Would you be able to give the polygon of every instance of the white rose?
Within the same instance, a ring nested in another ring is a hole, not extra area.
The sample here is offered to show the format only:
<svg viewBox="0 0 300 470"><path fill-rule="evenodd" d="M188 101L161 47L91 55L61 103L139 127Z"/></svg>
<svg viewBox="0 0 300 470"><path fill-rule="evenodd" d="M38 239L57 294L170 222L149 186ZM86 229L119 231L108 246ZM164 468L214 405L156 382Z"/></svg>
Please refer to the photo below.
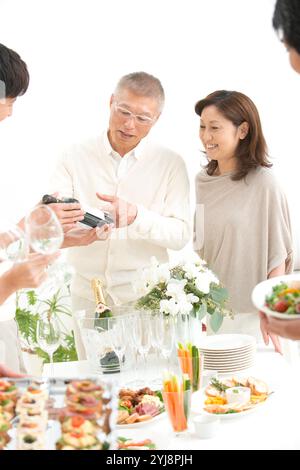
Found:
<svg viewBox="0 0 300 470"><path fill-rule="evenodd" d="M172 298L168 300L165 299L160 301L160 310L162 313L169 314L173 316L177 315L179 311L179 307L177 301L176 303L175 299Z"/></svg>
<svg viewBox="0 0 300 470"><path fill-rule="evenodd" d="M185 286L187 282L187 280L183 279L185 280L170 279L170 280L167 285L167 287L166 294L171 297L172 297L176 300L178 300L181 298L186 296L184 289Z"/></svg>
<svg viewBox="0 0 300 470"><path fill-rule="evenodd" d="M203 273L199 273L196 279L195 280L195 284L198 290L204 293L204 294L208 294L210 290L210 281L211 283L210 276L208 276L205 272Z"/></svg>
<svg viewBox="0 0 300 470"><path fill-rule="evenodd" d="M157 272L158 280L159 282L163 282L168 283L170 279L171 275L167 264L164 264L159 267Z"/></svg>

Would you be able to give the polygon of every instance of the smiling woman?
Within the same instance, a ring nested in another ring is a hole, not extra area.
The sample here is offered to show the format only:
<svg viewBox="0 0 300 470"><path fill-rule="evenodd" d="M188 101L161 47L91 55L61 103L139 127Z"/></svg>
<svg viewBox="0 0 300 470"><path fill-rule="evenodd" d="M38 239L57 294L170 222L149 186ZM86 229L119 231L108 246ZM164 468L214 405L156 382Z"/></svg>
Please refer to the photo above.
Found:
<svg viewBox="0 0 300 470"><path fill-rule="evenodd" d="M259 319L251 301L251 293L253 288L260 280L290 272L292 268L292 252L291 233L288 208L285 197L271 171L267 156L267 150L258 112L254 104L246 95L233 91L222 90L213 93L196 103L195 110L200 117L200 137L206 152L208 163L204 170L196 176L196 204L204 207L204 241L202 246L197 246L197 233L195 233L196 248L228 290L231 306L236 314L234 320L225 319L220 331L230 333L237 332L251 334L259 338ZM264 329L263 335L266 342L269 335ZM196 228L199 211L196 210Z"/></svg>

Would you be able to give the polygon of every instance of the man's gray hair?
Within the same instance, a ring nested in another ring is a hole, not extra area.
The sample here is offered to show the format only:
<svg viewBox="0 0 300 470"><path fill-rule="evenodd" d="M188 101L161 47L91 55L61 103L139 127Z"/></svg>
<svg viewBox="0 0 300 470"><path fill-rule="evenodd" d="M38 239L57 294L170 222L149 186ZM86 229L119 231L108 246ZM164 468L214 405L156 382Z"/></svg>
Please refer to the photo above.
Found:
<svg viewBox="0 0 300 470"><path fill-rule="evenodd" d="M160 81L160 80L155 77L154 76L144 72L135 72L126 75L121 78L118 83L115 90L114 94L117 95L120 91L124 89L128 89L134 93L141 96L149 97L157 99L159 105L160 111L163 109L165 98L164 90Z"/></svg>

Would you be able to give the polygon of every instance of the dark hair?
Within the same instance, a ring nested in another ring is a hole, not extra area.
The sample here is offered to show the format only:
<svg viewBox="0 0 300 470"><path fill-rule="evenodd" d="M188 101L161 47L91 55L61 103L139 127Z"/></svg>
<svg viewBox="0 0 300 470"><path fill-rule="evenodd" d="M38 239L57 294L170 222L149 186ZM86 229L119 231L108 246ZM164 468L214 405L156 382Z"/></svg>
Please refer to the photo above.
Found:
<svg viewBox="0 0 300 470"><path fill-rule="evenodd" d="M234 180L239 180L245 177L249 171L260 166L267 167L273 166L268 160L267 146L263 134L260 119L257 109L253 102L245 95L239 92L233 91L220 90L210 94L205 98L197 102L195 106L195 111L200 117L204 108L211 105L215 106L222 115L236 126L240 126L243 122L247 122L249 127L246 137L239 142L236 152L237 168L231 179ZM205 168L206 168L208 175L212 176L218 165L217 160L210 160Z"/></svg>
<svg viewBox="0 0 300 470"><path fill-rule="evenodd" d="M16 52L8 48L2 44L0 44L0 79L4 84L4 90L5 96L0 98L15 98L24 94L28 88L29 82L29 74L25 63Z"/></svg>
<svg viewBox="0 0 300 470"><path fill-rule="evenodd" d="M287 45L295 49L300 55L300 4L299 0L277 0L273 16L273 26L275 30L279 33L281 38L287 43Z"/></svg>

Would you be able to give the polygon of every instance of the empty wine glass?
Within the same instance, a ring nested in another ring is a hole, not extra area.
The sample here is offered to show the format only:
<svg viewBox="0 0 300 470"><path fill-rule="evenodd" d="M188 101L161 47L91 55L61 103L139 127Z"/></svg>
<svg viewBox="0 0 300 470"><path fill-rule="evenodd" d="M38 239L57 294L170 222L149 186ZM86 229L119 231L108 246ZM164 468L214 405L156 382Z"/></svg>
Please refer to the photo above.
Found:
<svg viewBox="0 0 300 470"><path fill-rule="evenodd" d="M26 218L25 223L26 231L30 245L35 252L43 254L54 254L60 247L64 238L62 227L56 215L52 209L45 205L39 205L32 209Z"/></svg>
<svg viewBox="0 0 300 470"><path fill-rule="evenodd" d="M53 377L53 355L60 345L61 337L61 332L57 317L46 312L39 316L37 327L37 341L41 349L47 353L48 353L50 360L50 376Z"/></svg>
<svg viewBox="0 0 300 470"><path fill-rule="evenodd" d="M120 366L120 372L122 372L122 367L124 359L124 354L126 349L127 343L127 334L125 326L125 320L121 317L115 317L109 319L110 332L111 342L114 350L118 357Z"/></svg>
<svg viewBox="0 0 300 470"><path fill-rule="evenodd" d="M135 317L133 324L133 338L139 352L146 367L147 364L147 355L151 347L151 327L150 323L151 319L151 314L142 312L139 312Z"/></svg>
<svg viewBox="0 0 300 470"><path fill-rule="evenodd" d="M52 209L46 205L39 205L32 209L26 218L25 221L26 232L30 246L35 252L48 255L53 254L59 249L63 242L64 236L62 227L56 215ZM58 264L54 263L51 267L47 269L48 279L43 285L45 290L50 290L58 282L56 281L64 282L64 274Z"/></svg>
<svg viewBox="0 0 300 470"><path fill-rule="evenodd" d="M160 314L159 319L159 327L161 331L159 338L160 344L159 344L161 352L163 358L167 360L167 364L168 370L170 367L170 360L174 346L175 338L175 330L174 321L173 317L164 315L165 314Z"/></svg>

